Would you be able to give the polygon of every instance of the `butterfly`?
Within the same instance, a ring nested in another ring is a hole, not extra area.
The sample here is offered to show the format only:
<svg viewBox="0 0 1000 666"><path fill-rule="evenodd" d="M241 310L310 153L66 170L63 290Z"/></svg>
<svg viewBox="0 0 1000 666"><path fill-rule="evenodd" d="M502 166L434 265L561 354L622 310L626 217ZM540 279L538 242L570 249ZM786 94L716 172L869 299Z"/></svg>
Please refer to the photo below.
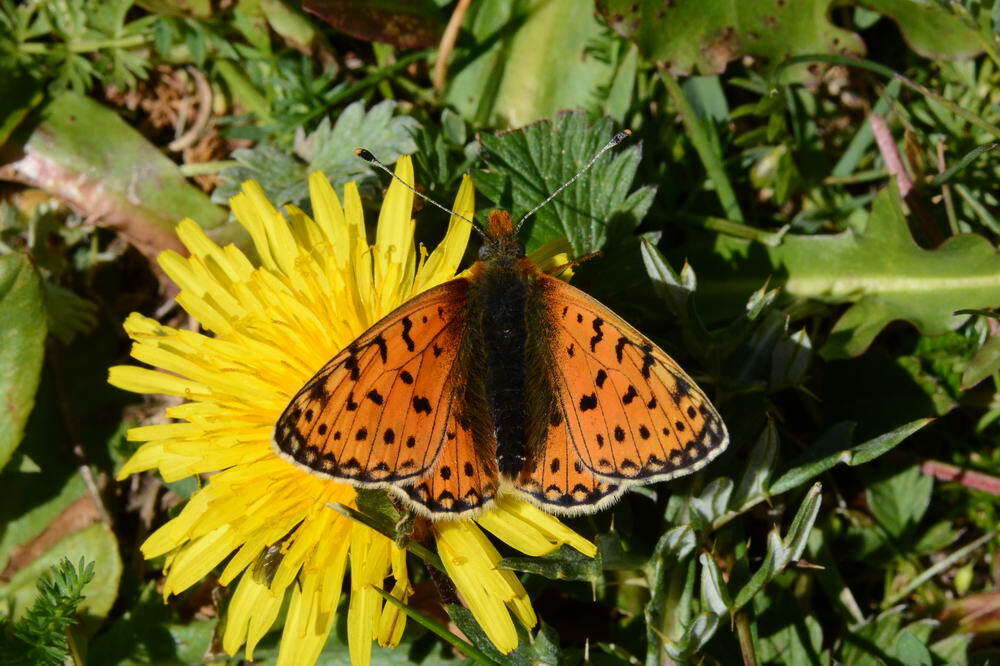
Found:
<svg viewBox="0 0 1000 666"><path fill-rule="evenodd" d="M276 454L316 475L365 488L385 488L418 513L434 519L467 517L489 507L501 493L513 493L552 513L570 515L596 512L615 501L630 487L674 478L700 469L727 448L728 433L721 417L697 384L665 352L603 304L565 282L542 272L526 258L508 212L492 211L477 261L466 274L423 292L382 318L323 366L294 396L276 423L272 443Z"/></svg>

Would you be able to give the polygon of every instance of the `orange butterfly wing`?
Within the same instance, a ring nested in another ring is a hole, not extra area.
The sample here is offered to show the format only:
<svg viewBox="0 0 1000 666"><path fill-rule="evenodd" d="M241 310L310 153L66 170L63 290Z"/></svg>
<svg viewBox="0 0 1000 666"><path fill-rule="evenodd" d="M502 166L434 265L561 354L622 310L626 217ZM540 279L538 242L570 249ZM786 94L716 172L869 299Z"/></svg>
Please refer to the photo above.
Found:
<svg viewBox="0 0 1000 666"><path fill-rule="evenodd" d="M551 332L549 339L552 358L549 370L552 384L563 410L564 424L551 428L533 474L543 493L555 500L551 507L564 506L563 513L595 511L616 495L610 486L619 485L625 487L670 479L698 470L725 450L729 438L723 421L704 393L665 352L598 301L562 281L541 275L539 284ZM600 491L596 483L588 496L586 476L571 459L573 452L588 472L611 485ZM573 474L558 472L568 463L573 466ZM550 503L530 492L539 501Z"/></svg>
<svg viewBox="0 0 1000 666"><path fill-rule="evenodd" d="M555 405L543 448L529 460L528 466L514 481L514 489L516 493L554 513L569 515L595 512L618 499L627 488L596 476L581 458L577 448L582 448L582 443L578 446L574 440L575 432L569 425L569 411L565 402Z"/></svg>
<svg viewBox="0 0 1000 666"><path fill-rule="evenodd" d="M425 475L408 486L393 486L389 489L407 502L421 514L431 517L459 518L488 506L496 496L498 474L495 456L483 456L480 452L492 454L492 448L475 446L470 426L458 414L458 409L454 409L445 431L445 441L434 465Z"/></svg>
<svg viewBox="0 0 1000 666"><path fill-rule="evenodd" d="M360 487L380 487L419 478L430 469L438 458L450 423L454 420L451 411L456 378L455 368L464 328L468 280L461 277L424 292L380 320L327 363L296 394L277 421L272 442L277 455L323 477L346 481Z"/></svg>

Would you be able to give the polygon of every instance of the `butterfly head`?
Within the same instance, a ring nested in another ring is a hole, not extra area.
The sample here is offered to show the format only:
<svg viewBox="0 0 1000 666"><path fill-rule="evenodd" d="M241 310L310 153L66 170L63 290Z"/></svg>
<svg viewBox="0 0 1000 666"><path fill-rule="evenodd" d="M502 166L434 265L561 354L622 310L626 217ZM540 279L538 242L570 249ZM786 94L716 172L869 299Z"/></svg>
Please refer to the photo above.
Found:
<svg viewBox="0 0 1000 666"><path fill-rule="evenodd" d="M495 210L489 214L484 243L479 251L479 259L483 261L502 259L517 259L525 256L524 246L518 241L511 216L507 211Z"/></svg>

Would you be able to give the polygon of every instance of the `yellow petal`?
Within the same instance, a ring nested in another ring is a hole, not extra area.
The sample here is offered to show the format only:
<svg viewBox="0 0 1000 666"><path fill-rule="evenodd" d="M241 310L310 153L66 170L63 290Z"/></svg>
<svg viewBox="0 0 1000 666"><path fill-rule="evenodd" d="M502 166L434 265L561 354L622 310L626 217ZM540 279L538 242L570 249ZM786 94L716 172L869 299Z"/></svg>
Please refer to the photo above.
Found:
<svg viewBox="0 0 1000 666"><path fill-rule="evenodd" d="M172 375L134 366L115 366L110 368L108 382L116 387L138 393L159 393L185 397L189 399L197 397L210 395L209 388L200 383L192 381Z"/></svg>
<svg viewBox="0 0 1000 666"><path fill-rule="evenodd" d="M434 524L439 554L447 572L479 625L498 649L506 654L514 650L518 644L517 634L506 605L507 597L512 597L506 582L495 568L495 561L499 560L499 554L487 543L486 549L471 531L478 529L468 523L456 521L439 521Z"/></svg>
<svg viewBox="0 0 1000 666"><path fill-rule="evenodd" d="M467 175L463 177L462 183L453 205L453 211L458 214L452 216L444 239L430 254L416 275L413 293L416 294L452 278L455 274L467 248L472 226L458 215L472 220L474 215L474 186L471 178Z"/></svg>
<svg viewBox="0 0 1000 666"><path fill-rule="evenodd" d="M242 644L246 641L246 659L252 661L255 646L270 628L276 618L284 600L284 594L274 595L267 586L255 580L253 576L245 575L241 579L227 607L225 629L223 636L223 648L229 655L234 655Z"/></svg>

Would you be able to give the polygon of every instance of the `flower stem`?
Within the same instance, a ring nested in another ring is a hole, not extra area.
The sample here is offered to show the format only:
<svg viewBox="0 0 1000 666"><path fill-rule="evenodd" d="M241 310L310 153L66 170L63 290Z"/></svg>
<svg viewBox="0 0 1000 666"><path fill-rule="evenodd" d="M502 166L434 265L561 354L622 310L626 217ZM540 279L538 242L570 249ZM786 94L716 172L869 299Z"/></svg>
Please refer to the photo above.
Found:
<svg viewBox="0 0 1000 666"><path fill-rule="evenodd" d="M476 663L490 665L494 664L493 660L470 643L463 641L443 626L376 586L372 586L373 590L390 603L402 610L409 617L465 654Z"/></svg>

